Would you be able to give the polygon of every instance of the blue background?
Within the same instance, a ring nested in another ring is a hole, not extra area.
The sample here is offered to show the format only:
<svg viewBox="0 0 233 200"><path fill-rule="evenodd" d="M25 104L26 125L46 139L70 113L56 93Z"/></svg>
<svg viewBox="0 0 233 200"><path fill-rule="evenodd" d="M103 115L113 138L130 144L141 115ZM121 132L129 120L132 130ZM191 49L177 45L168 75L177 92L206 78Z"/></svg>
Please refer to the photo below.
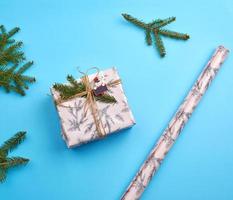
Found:
<svg viewBox="0 0 233 200"><path fill-rule="evenodd" d="M37 82L31 86L25 98L13 93L7 95L0 89L0 142L4 141L20 130L27 130L28 134L25 142L11 154L30 158L31 162L26 166L13 169L9 171L6 182L0 185L1 200L39 200L43 199L70 200L112 200L119 199L154 144L168 123L216 47L221 44L233 50L233 33L232 29L233 13L232 0L163 1L147 0L142 1L128 0L115 1L111 0L87 1L64 0L40 0L36 1L22 0L0 0L0 23L5 25L8 30L16 26L21 27L21 31L16 37L24 42L24 50L28 60L35 60L35 66L25 73L37 77ZM209 89L160 169L143 195L143 200L168 200L172 199L189 200L221 199L226 200L233 199L233 136L232 132L233 128L232 118L233 114L233 66L233 57L231 54ZM50 86L55 82L64 82L67 74L73 74L78 76L77 66L84 70L95 65L103 70L116 65L122 78L125 91L137 122L133 128L99 141L74 149L68 149L60 136L60 128L57 114L53 103L48 95ZM164 38L167 54L164 60L160 58L155 48L146 46L144 39L144 32L123 19L121 14L125 12L149 22L155 18L177 17L177 21L167 27L172 30L190 33L191 39L186 42Z"/></svg>

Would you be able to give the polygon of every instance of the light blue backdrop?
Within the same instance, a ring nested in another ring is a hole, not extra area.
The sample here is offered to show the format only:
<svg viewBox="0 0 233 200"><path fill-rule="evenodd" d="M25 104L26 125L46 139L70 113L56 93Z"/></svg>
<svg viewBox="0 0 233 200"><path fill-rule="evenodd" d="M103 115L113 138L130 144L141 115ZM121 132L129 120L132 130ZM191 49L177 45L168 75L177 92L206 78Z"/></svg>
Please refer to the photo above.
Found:
<svg viewBox="0 0 233 200"><path fill-rule="evenodd" d="M54 200L115 200L119 199L145 158L194 82L216 47L221 44L233 50L233 9L231 0L160 1L150 0L139 1L131 0L112 1L114 0L85 1L65 0L67 1L47 0L30 1L26 0L0 0L0 24L4 24L8 30L18 25L22 30L16 38L24 41L24 48L27 58L35 61L35 66L26 73L37 77L37 83L32 85L25 98L12 93L7 95L0 89L0 142L4 141L20 130L28 130L27 140L16 150L10 154L28 157L32 161L25 167L21 167L9 171L7 181L0 185L0 200L7 200ZM168 200L173 199L188 200L228 200L233 199L233 125L232 121L233 115L233 56L231 54L182 133L182 134L143 196L142 200ZM90 67L96 66L103 69L113 66L117 67L122 78L125 91L138 124L131 129L99 141L71 150L67 149L60 135L60 130L58 118L55 108L48 94L50 86L55 82L64 82L67 74L79 75L76 70L77 65L84 70ZM178 21L169 25L169 29L189 33L192 38L186 42L164 38L164 42L167 50L167 55L163 60L159 57L154 47L147 47L144 41L144 32L124 20L120 15L125 12L148 21L158 17L163 18L176 15Z"/></svg>

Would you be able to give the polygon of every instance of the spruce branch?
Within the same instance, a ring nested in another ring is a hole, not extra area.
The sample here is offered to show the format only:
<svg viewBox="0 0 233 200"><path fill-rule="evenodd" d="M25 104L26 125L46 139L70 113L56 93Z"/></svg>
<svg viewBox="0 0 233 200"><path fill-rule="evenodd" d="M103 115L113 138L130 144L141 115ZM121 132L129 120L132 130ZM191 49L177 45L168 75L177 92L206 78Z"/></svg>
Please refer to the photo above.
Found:
<svg viewBox="0 0 233 200"><path fill-rule="evenodd" d="M156 19L154 20L150 23L148 23L148 27L149 25L150 27L156 24L162 23L164 20L160 19Z"/></svg>
<svg viewBox="0 0 233 200"><path fill-rule="evenodd" d="M104 103L116 103L117 102L115 98L115 97L112 96L107 94L101 94L103 95L95 96L95 100L100 101Z"/></svg>
<svg viewBox="0 0 233 200"><path fill-rule="evenodd" d="M68 75L67 78L67 82L68 80L69 84L65 84L55 83L53 86L54 89L59 92L60 97L62 100L66 100L79 93L85 92L85 85L81 82L76 81L72 75ZM84 94L83 96L85 96Z"/></svg>
<svg viewBox="0 0 233 200"><path fill-rule="evenodd" d="M0 182L4 182L6 179L7 170L11 168L19 165L23 165L28 163L29 161L29 159L20 157L7 157L9 152L10 151L17 147L25 138L27 133L22 131L17 133L16 134L5 142L3 144L0 148Z"/></svg>
<svg viewBox="0 0 233 200"><path fill-rule="evenodd" d="M0 66L0 87L3 87L6 91L7 92L13 91L23 96L25 95L25 89L28 89L28 87L27 83L32 83L36 81L34 77L23 75L24 72L33 65L33 62L29 62L21 66L17 71L18 66L17 64L12 66L13 67L6 67Z"/></svg>
<svg viewBox="0 0 233 200"><path fill-rule="evenodd" d="M6 155L7 155L5 151L0 151L0 162L1 162L5 159Z"/></svg>
<svg viewBox="0 0 233 200"><path fill-rule="evenodd" d="M68 75L67 78L68 84L64 84L56 83L53 85L53 88L58 92L61 99L62 100L66 100L71 98L77 94L81 93L86 91L86 88L83 82L78 82L72 75ZM96 101L99 101L105 103L116 103L116 99L114 97L107 94L101 94L103 95L95 96L94 97ZM82 97L86 98L86 94L82 94L84 95L80 97Z"/></svg>
<svg viewBox="0 0 233 200"><path fill-rule="evenodd" d="M6 179L6 169L4 169L0 168L0 183L3 183Z"/></svg>
<svg viewBox="0 0 233 200"><path fill-rule="evenodd" d="M26 70L32 66L33 62L22 63L26 60L24 53L21 50L23 44L20 40L20 42L18 42L11 38L20 30L18 27L14 28L8 32L7 32L5 28L2 24L0 27L0 87L3 87L6 91L7 92L13 91L21 95L25 95L25 89L28 89L27 83L30 83L35 82L35 78L23 75L23 74ZM18 71L15 70L19 67Z"/></svg>
<svg viewBox="0 0 233 200"><path fill-rule="evenodd" d="M0 157L3 153L4 156L8 155L8 153L18 146L26 137L26 132L19 132L17 133L12 137L3 143L3 144L0 148Z"/></svg>
<svg viewBox="0 0 233 200"><path fill-rule="evenodd" d="M24 165L28 163L29 161L30 160L25 158L19 157L13 157L9 158L5 158L7 159L5 161L0 163L0 168L4 170L4 169L8 169L19 165Z"/></svg>
<svg viewBox="0 0 233 200"><path fill-rule="evenodd" d="M147 45L151 45L152 44L151 31L150 30L146 30L146 39L145 37Z"/></svg>
<svg viewBox="0 0 233 200"><path fill-rule="evenodd" d="M20 29L16 27L7 33L5 28L2 24L0 27L1 34L0 32L0 65L3 66L8 64L9 63L17 64L25 60L25 58L24 54L21 50L21 48L23 44L22 42L16 42L16 41L11 39L11 37L15 35Z"/></svg>
<svg viewBox="0 0 233 200"><path fill-rule="evenodd" d="M149 23L146 23L136 18L135 18L128 14L122 14L124 18L128 21L145 30L145 34L146 34L145 38L147 45L151 45L152 43L152 39L151 34L153 34L155 39L155 44L161 57L164 57L166 53L165 48L163 44L163 42L160 36L160 35L168 37L182 40L186 40L189 39L189 35L177 32L171 31L165 29L161 29L165 26L175 21L176 19L175 17L171 17L161 20L163 19L156 19Z"/></svg>
<svg viewBox="0 0 233 200"><path fill-rule="evenodd" d="M164 29L160 29L159 32L161 35L172 38L178 39L185 40L189 39L189 35L187 34L185 34L177 32L171 31Z"/></svg>
<svg viewBox="0 0 233 200"><path fill-rule="evenodd" d="M159 35L158 31L155 30L153 33L154 33L155 40L156 46L158 50L161 57L164 57L166 54L165 48L162 40L161 39L160 35Z"/></svg>
<svg viewBox="0 0 233 200"><path fill-rule="evenodd" d="M123 17L128 21L134 24L139 27L146 29L149 28L147 24L142 21L137 19L138 18L135 18L128 14L122 14Z"/></svg>
<svg viewBox="0 0 233 200"><path fill-rule="evenodd" d="M151 27L153 30L156 29L158 29L167 25L175 21L177 19L174 17L170 17L168 18L167 18L163 20L158 23L154 23Z"/></svg>

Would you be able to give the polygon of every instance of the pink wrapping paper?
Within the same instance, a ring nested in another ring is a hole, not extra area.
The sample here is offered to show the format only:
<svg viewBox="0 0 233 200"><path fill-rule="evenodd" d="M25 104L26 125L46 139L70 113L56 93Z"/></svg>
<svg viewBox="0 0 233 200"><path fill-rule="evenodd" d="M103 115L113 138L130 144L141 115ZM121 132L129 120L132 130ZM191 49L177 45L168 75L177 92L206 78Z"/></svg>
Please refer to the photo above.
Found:
<svg viewBox="0 0 233 200"><path fill-rule="evenodd" d="M219 46L205 68L194 85L186 98L179 108L177 112L162 135L157 143L154 147L146 160L143 164L124 194L121 199L124 200L135 200L139 199L155 173L158 169L161 163L179 135L181 131L191 115L195 108L206 91L211 82L214 78L221 65L225 59L229 51L222 46Z"/></svg>
<svg viewBox="0 0 233 200"><path fill-rule="evenodd" d="M62 133L63 138L66 142L69 148L83 144L100 138L97 132L93 117L89 108L85 117L84 104L87 99L78 97L65 102L63 102L62 105L56 105L56 106L61 123ZM135 122L133 115L129 106L121 84L113 86L109 87L107 92L111 95L114 96L118 103L112 104L104 103L97 101L98 110L100 114L100 117L103 123L106 135L105 136L129 127L134 126ZM108 83L120 79L116 69L112 68L101 72L105 75L106 83ZM52 88L51 87L51 92L53 97L55 101L59 98L59 93ZM89 75L89 81L93 80L96 75L97 74Z"/></svg>

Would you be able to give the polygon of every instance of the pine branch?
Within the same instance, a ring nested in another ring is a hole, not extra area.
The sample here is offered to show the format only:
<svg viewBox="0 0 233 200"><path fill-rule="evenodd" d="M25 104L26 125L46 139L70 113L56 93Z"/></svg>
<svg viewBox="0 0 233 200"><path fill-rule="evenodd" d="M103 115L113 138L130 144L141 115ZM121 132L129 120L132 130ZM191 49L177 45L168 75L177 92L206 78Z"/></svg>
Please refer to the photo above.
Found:
<svg viewBox="0 0 233 200"><path fill-rule="evenodd" d="M10 157L12 158L7 157L8 153L15 148L24 140L26 136L26 132L22 132L23 131L16 133L16 134L5 142L4 143L0 148L0 182L4 182L6 178L6 174L8 169L15 166L27 164L29 161L29 159L20 157Z"/></svg>
<svg viewBox="0 0 233 200"><path fill-rule="evenodd" d="M27 83L32 83L36 81L34 77L26 76L21 73L23 73L29 68L33 65L33 62L29 62L20 67L18 71L16 71L16 68L18 68L18 65L15 65L9 68L0 66L0 87L3 87L6 91L7 92L13 91L23 96L25 95L25 89L28 89Z"/></svg>
<svg viewBox="0 0 233 200"><path fill-rule="evenodd" d="M5 159L7 154L6 153L5 151L1 151L0 149L0 162L1 162Z"/></svg>
<svg viewBox="0 0 233 200"><path fill-rule="evenodd" d="M147 30L146 31L146 39L145 37L147 45L151 45L152 44L151 31Z"/></svg>
<svg viewBox="0 0 233 200"><path fill-rule="evenodd" d="M14 167L20 165L24 165L28 163L29 161L29 159L20 157L12 157L10 158L6 158L5 162L1 162L0 164L0 168L2 169L6 169Z"/></svg>
<svg viewBox="0 0 233 200"><path fill-rule="evenodd" d="M15 35L20 29L19 28L15 28L10 31L7 33L4 26L2 24L0 27L1 34L0 32L0 65L3 66L4 66L10 63L17 64L21 62L26 59L25 58L24 53L20 50L23 44L22 42L15 42L15 40L12 40L11 37Z"/></svg>
<svg viewBox="0 0 233 200"><path fill-rule="evenodd" d="M189 35L172 31L171 31L164 29L160 29L163 27L175 21L177 19L174 17L170 17L163 20L161 19L156 19L149 23L146 23L133 17L130 15L126 14L122 14L125 19L130 22L141 28L145 29L145 34L146 34L145 38L147 45L151 45L152 44L152 40L151 33L154 35L155 43L156 46L161 57L164 57L166 54L164 45L162 40L160 36L161 35L172 38L178 39L185 40L189 39Z"/></svg>
<svg viewBox="0 0 233 200"><path fill-rule="evenodd" d="M156 23L154 23L151 28L154 29L158 29L171 23L175 21L177 19L174 17L168 17L170 18L165 18L167 19L160 21L162 22Z"/></svg>
<svg viewBox="0 0 233 200"><path fill-rule="evenodd" d="M4 169L0 168L0 183L3 183L6 179L6 169Z"/></svg>
<svg viewBox="0 0 233 200"><path fill-rule="evenodd" d="M68 75L67 78L67 79L70 84L63 84L55 83L53 87L56 91L58 91L62 100L66 100L79 93L85 92L85 85L81 82L77 82L72 75Z"/></svg>
<svg viewBox="0 0 233 200"><path fill-rule="evenodd" d="M188 34L184 34L182 33L171 31L164 29L160 29L159 32L161 35L168 37L177 39L186 40L190 38Z"/></svg>
<svg viewBox="0 0 233 200"><path fill-rule="evenodd" d="M15 134L15 135L5 142L4 143L0 148L0 156L2 155L6 156L7 155L9 151L11 151L19 145L26 137L26 132L19 132Z"/></svg>
<svg viewBox="0 0 233 200"><path fill-rule="evenodd" d="M148 23L148 27L149 25L150 27L156 24L162 23L164 20L160 19L156 19L154 20L150 23Z"/></svg>
<svg viewBox="0 0 233 200"><path fill-rule="evenodd" d="M12 30L7 33L6 34L6 30L4 26L2 24L0 27L0 33L1 31L0 38L0 49L7 45L7 44L11 44L15 42L15 40L10 38L13 36L14 35L18 32L19 32L20 29L17 27L12 29Z"/></svg>
<svg viewBox="0 0 233 200"><path fill-rule="evenodd" d="M25 89L28 89L27 83L30 83L35 82L35 78L23 75L23 74L26 70L32 66L33 62L28 62L20 67L18 71L15 71L26 58L25 58L24 54L21 50L21 48L23 44L22 42L17 42L13 39L11 38L20 30L18 27L14 28L8 32L7 32L5 28L2 24L0 27L0 87L3 87L6 91L7 92L13 91L20 94L21 96L25 95Z"/></svg>
<svg viewBox="0 0 233 200"><path fill-rule="evenodd" d="M107 94L101 94L103 95L95 96L95 100L98 101L105 103L116 103L117 102L115 98L115 97L112 96Z"/></svg>
<svg viewBox="0 0 233 200"><path fill-rule="evenodd" d="M139 27L146 29L148 28L148 25L142 21L141 21L136 18L135 18L128 14L122 14L123 17L128 21L134 24Z"/></svg>
<svg viewBox="0 0 233 200"><path fill-rule="evenodd" d="M59 93L61 100L66 100L71 98L77 94L81 93L86 91L85 85L81 82L76 81L72 75L68 75L67 78L67 82L68 80L69 84L65 84L55 83L53 86L54 89ZM95 96L95 100L98 101L100 101L106 103L116 103L116 99L114 97L107 94L102 94L104 95ZM81 97L86 97L86 94L85 94Z"/></svg>
<svg viewBox="0 0 233 200"><path fill-rule="evenodd" d="M8 36L8 40L9 39L18 32L20 31L20 28L18 27L13 28L11 31L9 31L7 35Z"/></svg>
<svg viewBox="0 0 233 200"><path fill-rule="evenodd" d="M156 45L157 48L161 57L164 57L166 54L165 48L163 42L160 37L158 33L158 31L155 31L153 32L154 34Z"/></svg>

